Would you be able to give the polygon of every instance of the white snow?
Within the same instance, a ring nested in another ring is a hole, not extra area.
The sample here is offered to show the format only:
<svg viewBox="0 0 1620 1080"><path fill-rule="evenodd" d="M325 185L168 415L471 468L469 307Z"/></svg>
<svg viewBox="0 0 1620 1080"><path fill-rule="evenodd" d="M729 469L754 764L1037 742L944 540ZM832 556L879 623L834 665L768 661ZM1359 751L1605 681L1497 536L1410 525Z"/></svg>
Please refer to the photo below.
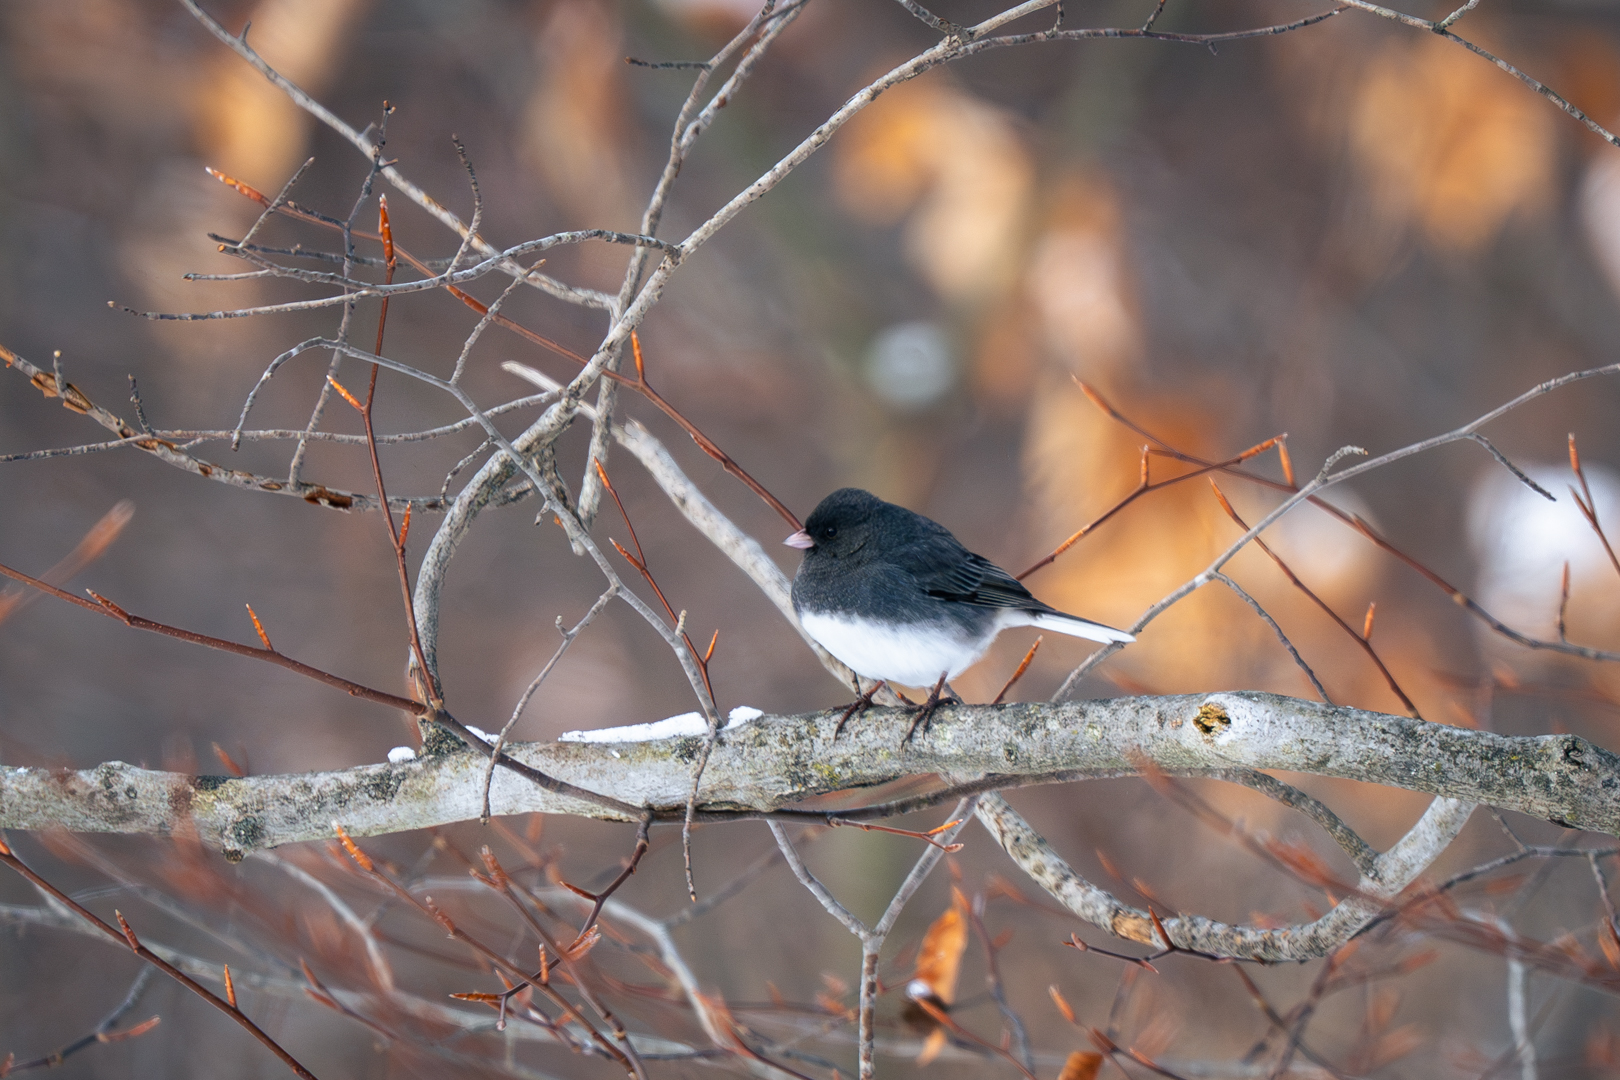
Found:
<svg viewBox="0 0 1620 1080"><path fill-rule="evenodd" d="M406 746L398 746L391 749L387 755L387 760L392 763L403 763L415 760L417 754L413 748Z"/></svg>
<svg viewBox="0 0 1620 1080"><path fill-rule="evenodd" d="M707 732L707 723L700 713L689 712L654 722L601 729L564 732L557 741L606 743L637 742L684 736L701 736ZM746 706L739 706L730 711L724 731L763 716L763 710Z"/></svg>

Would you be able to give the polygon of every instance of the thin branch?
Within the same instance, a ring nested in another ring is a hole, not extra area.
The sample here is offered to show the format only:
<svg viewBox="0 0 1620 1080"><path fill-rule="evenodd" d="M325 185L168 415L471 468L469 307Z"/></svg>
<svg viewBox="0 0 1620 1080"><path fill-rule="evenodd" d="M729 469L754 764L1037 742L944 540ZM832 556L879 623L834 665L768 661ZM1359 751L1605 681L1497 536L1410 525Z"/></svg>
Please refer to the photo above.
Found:
<svg viewBox="0 0 1620 1080"><path fill-rule="evenodd" d="M1021 581L1054 561L1080 540L1121 512L1143 495L1216 471L1226 471L1274 447L1282 448L1285 437L1280 435L1264 441L1227 460L1217 463L1197 462L1199 468L1158 482L1150 479L1150 463L1152 455L1164 456L1183 461L1191 460L1186 456L1163 447L1143 447L1138 486L1108 509L1064 540L1050 553L1018 575ZM1118 414L1087 385L1076 380L1078 385L1099 408L1141 433L1145 433Z"/></svg>
<svg viewBox="0 0 1620 1080"><path fill-rule="evenodd" d="M1350 7L1415 28L1432 32L1474 53L1520 81L1613 146L1620 147L1620 138L1550 88L1494 54L1450 32L1448 28L1473 7L1477 0L1471 0L1441 21L1431 21L1363 0L1340 0L1342 7Z"/></svg>
<svg viewBox="0 0 1620 1080"><path fill-rule="evenodd" d="M617 594L617 590L611 587L604 591L582 618L571 628L564 628L558 615L557 627L563 639L547 662L524 690L509 719L497 735L485 772L483 786L483 808L479 819L486 824L490 819L489 792L493 779L495 764L503 752L510 732L523 713L532 697L562 657L575 638L593 621Z"/></svg>
<svg viewBox="0 0 1620 1080"><path fill-rule="evenodd" d="M0 862L10 867L64 908L112 940L124 943L141 959L156 968L229 1017L275 1055L294 1073L305 1080L316 1080L314 1075L234 1005L225 1001L140 943L134 932L119 914L118 919L121 929L115 929L41 877L23 862L4 841L0 838Z"/></svg>
<svg viewBox="0 0 1620 1080"><path fill-rule="evenodd" d="M94 602L73 595L0 563L0 574L72 604L118 620L133 629L145 630L217 650L268 662L343 691L353 697L396 708L419 718L430 719L451 729L469 746L486 755L494 755L494 750L443 709L367 687L295 660L269 648L248 646L161 623L131 614L110 601L93 593ZM554 793L594 802L618 812L639 815L640 809L546 775L507 755L496 755L503 767Z"/></svg>
<svg viewBox="0 0 1620 1080"><path fill-rule="evenodd" d="M1447 591L1455 600L1511 640L1531 648L1562 652L1596 660L1620 660L1620 653L1532 638L1508 627L1424 565L1387 542L1359 517L1339 510L1316 496L1325 488L1404 459L1457 441L1470 440L1478 429L1533 400L1574 383L1599 376L1620 373L1620 363L1568 373L1535 386L1458 428L1408 445L1329 475L1329 469L1346 453L1359 449L1347 447L1329 458L1315 479L1298 489L1240 471L1245 478L1290 493L1286 499L1240 537L1201 572L1149 607L1130 629L1137 634L1163 612L1203 586L1258 535L1305 500L1338 517ZM1052 698L1060 701L1086 673L1120 648L1117 642L1097 650L1065 679ZM1115 418L1125 420L1091 391L1090 396ZM1189 461L1205 464L1180 453Z"/></svg>
<svg viewBox="0 0 1620 1080"><path fill-rule="evenodd" d="M938 32L944 35L950 36L959 34L961 29L955 24L936 16L914 0L896 0L900 5L917 19Z"/></svg>
<svg viewBox="0 0 1620 1080"><path fill-rule="evenodd" d="M263 477L247 472L223 467L188 454L170 441L146 435L94 403L71 383L61 384L52 372L42 370L0 344L0 359L27 377L47 397L60 397L65 408L87 416L128 443L184 471L236 487L296 497L314 504L342 510L371 509L375 504L372 496L327 487L323 485ZM400 500L401 509L412 500ZM437 508L440 500L430 500Z"/></svg>
<svg viewBox="0 0 1620 1080"><path fill-rule="evenodd" d="M970 923L984 950L987 987L1003 1018L1004 1023L1012 1032L1013 1054L1026 1073L1032 1074L1035 1066L1026 1026L1007 999L998 963L998 949L983 921L985 898L983 893L977 893L967 911Z"/></svg>
<svg viewBox="0 0 1620 1080"><path fill-rule="evenodd" d="M494 968L513 980L533 987L537 992L550 996L552 1000L569 1012L570 1018L588 1034L596 1045L631 1072L631 1058L613 1041L596 1029L587 1018L537 976L533 976L506 960L503 955L463 929L429 899L418 899L412 892L381 869L353 841L341 824L334 823L333 828L349 857L360 872L381 884L409 907L436 923L453 938L467 945Z"/></svg>
<svg viewBox="0 0 1620 1080"><path fill-rule="evenodd" d="M486 845L480 852L489 874L476 876L486 884L502 893L521 915L564 969L579 994L610 1029L633 1076L640 1080L647 1080L645 1066L625 1027L590 987L576 963L591 947L595 939L591 932L600 906L595 907L586 928L573 943L566 946L557 941L522 901L490 848ZM617 889L634 871L641 855L647 850L647 822L645 818L638 831L634 853L625 870L610 888L609 892ZM565 1005L576 1023L585 1023L577 1011ZM563 1005L566 1000L554 992L551 999ZM549 986L549 980L542 978L541 983Z"/></svg>
<svg viewBox="0 0 1620 1080"><path fill-rule="evenodd" d="M1268 625L1295 663L1305 675L1321 699L1328 704L1333 703L1330 697L1314 672L1301 656L1291 641L1264 607L1232 579L1225 574L1217 572L1211 576L1213 580L1224 584L1242 600Z"/></svg>
<svg viewBox="0 0 1620 1080"><path fill-rule="evenodd" d="M1531 490L1542 496L1549 501L1556 501L1556 497L1543 488L1513 463L1486 437L1476 432L1471 434L1469 438L1482 446L1506 469L1517 479Z"/></svg>
<svg viewBox="0 0 1620 1080"><path fill-rule="evenodd" d="M767 824L781 852L795 876L825 910L858 939L863 941L872 933L866 924L849 912L811 872L798 854L782 825L771 819Z"/></svg>
<svg viewBox="0 0 1620 1080"><path fill-rule="evenodd" d="M59 1067L70 1056L93 1045L120 1041L144 1034L159 1024L159 1017L155 1015L146 1021L122 1032L114 1032L113 1028L132 1010L150 983L156 968L152 966L143 966L122 1001L87 1034L48 1054L14 1063L8 1058L5 1064L5 1074L9 1075L39 1068L49 1069Z"/></svg>
<svg viewBox="0 0 1620 1080"><path fill-rule="evenodd" d="M1572 469L1580 483L1584 498L1571 487L1571 493L1577 505L1601 543L1613 567L1620 574L1620 560L1605 533L1596 510L1596 504L1584 471L1579 454L1574 434L1568 436L1569 455ZM1562 627L1562 606L1559 623Z"/></svg>
<svg viewBox="0 0 1620 1080"><path fill-rule="evenodd" d="M1253 543L1274 562L1294 586L1323 611L1365 652L1382 674L1389 687L1413 718L1422 718L1415 705L1399 685L1370 642L1370 632L1359 634L1297 576L1281 557L1257 535ZM1222 507L1241 530L1248 531L1248 526L1235 510L1212 478L1211 485ZM1372 608L1367 616L1371 620Z"/></svg>
<svg viewBox="0 0 1620 1080"><path fill-rule="evenodd" d="M358 132L273 68L249 46L244 35L233 35L205 12L195 0L180 0L184 7L219 41L245 60L294 103L341 136L370 160L380 156L380 145L366 134ZM392 162L380 168L381 175L404 195L461 238L472 232L458 217L401 174ZM536 284L550 294L567 302L605 308L611 304L612 298L592 290L579 289L540 275L535 280ZM474 245L485 255L494 254L494 250L486 243L477 240ZM513 266L507 272L523 273L521 268Z"/></svg>
<svg viewBox="0 0 1620 1080"><path fill-rule="evenodd" d="M1219 778L1248 787L1305 815L1322 828L1351 859L1361 873L1370 874L1375 871L1377 854L1358 833L1353 830L1328 807L1313 797L1265 773L1248 769L1237 769L1221 774Z"/></svg>
<svg viewBox="0 0 1620 1080"><path fill-rule="evenodd" d="M1007 681L993 700L991 704L1001 704L1010 690L1026 672L1043 640L1045 635L1039 635L1029 649L1012 675Z"/></svg>
<svg viewBox="0 0 1620 1080"><path fill-rule="evenodd" d="M374 689L300 662L271 649L245 645L161 623L131 614L112 602L93 593L95 600L86 600L0 563L0 574L39 591L84 609L115 619L134 629L144 630L209 648L267 662L343 691L353 697L385 705L419 715L428 711L428 707L407 698Z"/></svg>

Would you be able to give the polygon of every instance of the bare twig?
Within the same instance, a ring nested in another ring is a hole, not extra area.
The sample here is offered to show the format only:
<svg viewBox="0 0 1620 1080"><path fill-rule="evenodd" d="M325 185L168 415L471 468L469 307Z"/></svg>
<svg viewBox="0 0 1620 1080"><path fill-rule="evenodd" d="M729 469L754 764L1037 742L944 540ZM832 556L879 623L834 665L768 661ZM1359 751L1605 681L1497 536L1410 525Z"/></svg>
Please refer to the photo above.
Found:
<svg viewBox="0 0 1620 1080"><path fill-rule="evenodd" d="M60 905L112 940L124 942L141 959L156 968L229 1017L280 1059L290 1070L305 1080L315 1080L314 1075L234 1005L225 1001L143 945L120 913L117 917L120 928L115 929L34 872L0 838L0 862L12 868Z"/></svg>
<svg viewBox="0 0 1620 1080"><path fill-rule="evenodd" d="M1225 574L1216 572L1211 578L1225 585L1250 607L1271 629L1295 663L1306 676L1322 701L1332 704L1331 699L1315 673L1300 655L1295 647L1275 620L1264 607L1232 579Z"/></svg>
<svg viewBox="0 0 1620 1080"><path fill-rule="evenodd" d="M1313 591L1306 586L1286 563L1273 549L1257 536L1254 542L1283 572L1292 584L1325 613L1364 651L1377 667L1394 694L1398 697L1410 715L1421 719L1421 715L1372 646L1370 641L1373 609L1369 608L1364 632L1359 634ZM1248 527L1212 479L1211 485L1222 507L1240 528L1246 531Z"/></svg>
<svg viewBox="0 0 1620 1080"><path fill-rule="evenodd" d="M155 1028L161 1019L156 1015L143 1022L121 1032L114 1032L114 1028L135 1006L151 981L156 968L152 966L143 966L122 1001L87 1034L48 1054L12 1063L8 1056L4 1074L9 1075L29 1070L56 1068L63 1064L68 1057L98 1043L109 1043L137 1037Z"/></svg>
<svg viewBox="0 0 1620 1080"><path fill-rule="evenodd" d="M1613 567L1620 575L1620 560L1605 533L1598 516L1594 499L1581 462L1574 434L1568 436L1568 444L1571 467L1580 483L1581 493L1575 492L1574 487L1570 489L1577 505L1600 541ZM1562 627L1562 607L1560 624Z"/></svg>
<svg viewBox="0 0 1620 1080"><path fill-rule="evenodd" d="M490 820L489 793L495 766L505 747L509 733L523 713L529 701L575 639L601 612L617 593L610 586L572 628L563 628L560 615L557 620L557 627L563 639L548 661L525 689L508 720L496 737L484 776L482 821L486 823Z"/></svg>
<svg viewBox="0 0 1620 1080"><path fill-rule="evenodd" d="M773 820L767 822L779 849L800 882L834 918L859 940L862 950L858 1012L858 1074L861 1080L869 1080L874 1074L874 1011L878 987L877 976L879 955L887 936L905 905L944 854L943 844L930 844L895 893L877 922L870 927L848 911L810 871L796 851L781 824ZM965 823L976 802L976 798L963 798L951 814L951 824L942 831L947 843Z"/></svg>

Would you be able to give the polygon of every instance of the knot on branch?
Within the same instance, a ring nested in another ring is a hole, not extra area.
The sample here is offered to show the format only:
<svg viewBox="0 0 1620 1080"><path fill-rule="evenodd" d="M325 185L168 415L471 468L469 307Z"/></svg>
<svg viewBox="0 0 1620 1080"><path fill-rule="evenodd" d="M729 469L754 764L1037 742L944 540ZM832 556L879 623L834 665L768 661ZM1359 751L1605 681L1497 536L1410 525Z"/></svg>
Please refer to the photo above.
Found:
<svg viewBox="0 0 1620 1080"><path fill-rule="evenodd" d="M1198 710L1193 720L1194 725L1206 736L1214 736L1217 732L1230 727L1231 720L1224 708L1217 704L1210 702L1205 702Z"/></svg>

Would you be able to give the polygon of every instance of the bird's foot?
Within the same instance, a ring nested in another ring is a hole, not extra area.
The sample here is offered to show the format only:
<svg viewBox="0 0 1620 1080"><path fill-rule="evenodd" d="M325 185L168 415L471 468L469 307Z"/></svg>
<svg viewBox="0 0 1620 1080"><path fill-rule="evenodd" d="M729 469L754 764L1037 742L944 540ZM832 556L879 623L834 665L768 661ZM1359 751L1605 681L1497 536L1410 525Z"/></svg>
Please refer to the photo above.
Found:
<svg viewBox="0 0 1620 1080"><path fill-rule="evenodd" d="M917 707L917 712L901 744L907 744L920 726L925 736L931 726L932 716L942 702L942 697L948 673L943 673L923 704ZM961 701L952 690L951 697L956 700Z"/></svg>
<svg viewBox="0 0 1620 1080"><path fill-rule="evenodd" d="M874 695L887 684L881 680L873 685L871 689L863 693L845 709L836 726L833 736L834 742L842 731L845 725L852 717L862 715L872 707Z"/></svg>

